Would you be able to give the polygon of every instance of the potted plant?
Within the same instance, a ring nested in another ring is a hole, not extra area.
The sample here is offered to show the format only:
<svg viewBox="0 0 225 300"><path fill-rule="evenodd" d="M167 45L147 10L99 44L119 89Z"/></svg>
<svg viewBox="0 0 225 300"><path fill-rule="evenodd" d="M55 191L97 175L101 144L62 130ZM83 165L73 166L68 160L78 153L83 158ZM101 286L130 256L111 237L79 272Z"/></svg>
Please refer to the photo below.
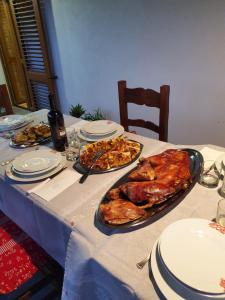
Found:
<svg viewBox="0 0 225 300"><path fill-rule="evenodd" d="M71 105L71 110L70 108L69 114L73 116L73 117L80 118L86 111L81 104L77 104L76 106Z"/></svg>
<svg viewBox="0 0 225 300"><path fill-rule="evenodd" d="M83 118L84 119L90 121L102 120L106 119L100 109L101 108L99 108L95 110L93 114L90 113L86 113Z"/></svg>

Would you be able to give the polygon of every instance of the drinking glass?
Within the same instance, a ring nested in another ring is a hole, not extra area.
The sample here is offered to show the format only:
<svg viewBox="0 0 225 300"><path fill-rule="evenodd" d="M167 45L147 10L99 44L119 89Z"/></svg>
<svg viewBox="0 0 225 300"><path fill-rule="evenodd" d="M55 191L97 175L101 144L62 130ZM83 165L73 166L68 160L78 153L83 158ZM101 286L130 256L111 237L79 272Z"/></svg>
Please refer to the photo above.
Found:
<svg viewBox="0 0 225 300"><path fill-rule="evenodd" d="M80 142L79 138L78 138L75 130L71 128L68 128L66 132L67 136L67 144L65 145L65 149L66 159L70 161L75 161L79 156Z"/></svg>
<svg viewBox="0 0 225 300"><path fill-rule="evenodd" d="M79 152L79 156L81 156L82 155L85 150L86 152L86 148L87 142L83 141L84 142L80 142Z"/></svg>
<svg viewBox="0 0 225 300"><path fill-rule="evenodd" d="M217 209L216 222L222 226L224 226L225 228L225 199L220 199L218 203Z"/></svg>
<svg viewBox="0 0 225 300"><path fill-rule="evenodd" d="M219 194L224 198L225 198L225 173L224 173L222 186L221 187L219 190Z"/></svg>
<svg viewBox="0 0 225 300"><path fill-rule="evenodd" d="M212 160L205 160L203 164L200 175L199 182L202 185L209 188L214 188L218 186L220 178L221 170L221 165L216 166L214 161Z"/></svg>

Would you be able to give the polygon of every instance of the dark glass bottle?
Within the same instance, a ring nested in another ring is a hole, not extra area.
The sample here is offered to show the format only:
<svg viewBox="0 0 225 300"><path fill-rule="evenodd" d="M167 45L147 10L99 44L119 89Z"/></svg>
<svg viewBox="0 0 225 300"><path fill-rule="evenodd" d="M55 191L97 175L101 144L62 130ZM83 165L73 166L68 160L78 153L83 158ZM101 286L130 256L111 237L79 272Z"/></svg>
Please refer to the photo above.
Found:
<svg viewBox="0 0 225 300"><path fill-rule="evenodd" d="M65 146L67 142L67 140L65 128L63 115L57 108L54 100L54 96L51 94L49 94L50 111L48 113L48 121L50 126L52 139L55 150L60 151L62 151L61 152L65 150Z"/></svg>

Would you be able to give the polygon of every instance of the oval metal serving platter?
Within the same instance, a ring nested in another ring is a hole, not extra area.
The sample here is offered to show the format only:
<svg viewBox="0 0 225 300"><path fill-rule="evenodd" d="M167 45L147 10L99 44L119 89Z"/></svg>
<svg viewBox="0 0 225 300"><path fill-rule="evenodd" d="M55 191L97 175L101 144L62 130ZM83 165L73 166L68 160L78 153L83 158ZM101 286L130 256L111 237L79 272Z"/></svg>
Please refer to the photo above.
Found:
<svg viewBox="0 0 225 300"><path fill-rule="evenodd" d="M192 181L189 187L185 190L180 191L166 200L160 204L154 206L146 210L147 213L145 217L123 224L119 225L115 225L109 224L105 222L100 211L100 204L109 202L109 201L106 195L102 198L95 215L95 226L99 228L100 230L104 232L104 228L121 229L124 231L128 231L135 230L150 224L154 222L163 216L170 211L184 199L184 198L190 191L198 180L203 161L202 154L198 151L193 149L189 149L185 148L186 149L180 149L187 151L190 159L190 170ZM135 167L117 181L109 190L115 188L124 183L128 182L128 175L138 167Z"/></svg>
<svg viewBox="0 0 225 300"><path fill-rule="evenodd" d="M16 143L11 139L9 143L9 145L13 148L22 149L35 146L42 144L48 143L52 140L51 135L48 137L41 137L33 142ZM49 127L49 125L44 122L40 122L40 126L41 125L43 124ZM38 125L39 125L39 124L35 124Z"/></svg>
<svg viewBox="0 0 225 300"><path fill-rule="evenodd" d="M14 148L21 149L22 149L35 146L42 144L47 143L51 141L51 137L47 137L49 138L43 138L39 139L34 142L19 144L14 143L12 140L10 141L9 145Z"/></svg>
<svg viewBox="0 0 225 300"><path fill-rule="evenodd" d="M109 169L101 170L92 168L91 174L99 174L106 173L118 170L130 165L131 164L136 161L139 157L141 153L143 148L143 144L140 143L136 141L132 140L129 140L140 144L140 150L137 154L130 162L120 166L111 168ZM82 174L85 174L89 169L82 164L79 159L78 159L73 166L73 168L77 171Z"/></svg>

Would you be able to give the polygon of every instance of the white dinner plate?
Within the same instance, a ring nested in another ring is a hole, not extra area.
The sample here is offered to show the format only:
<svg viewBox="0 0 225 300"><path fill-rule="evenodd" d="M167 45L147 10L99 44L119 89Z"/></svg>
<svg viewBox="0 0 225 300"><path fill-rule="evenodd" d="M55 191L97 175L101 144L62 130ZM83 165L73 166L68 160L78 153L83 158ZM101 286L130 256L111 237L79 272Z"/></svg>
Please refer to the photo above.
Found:
<svg viewBox="0 0 225 300"><path fill-rule="evenodd" d="M169 225L162 233L159 240L159 249L162 260L171 273L180 281L196 291L203 292L209 294L223 295L225 298L224 286L221 286L221 280L225 280L225 239L223 234L210 226L210 221L202 219L183 219Z"/></svg>
<svg viewBox="0 0 225 300"><path fill-rule="evenodd" d="M21 172L17 170L13 167L13 161L12 164L12 170L14 174L20 177L31 177L40 176L46 173L46 172L50 172L51 171L55 168L62 162L63 158L61 154L57 153L59 156L59 160L58 164L55 164L46 169L38 171L32 172Z"/></svg>
<svg viewBox="0 0 225 300"><path fill-rule="evenodd" d="M0 128L10 127L11 126L16 125L20 123L23 123L25 121L25 117L22 115L8 115L0 117Z"/></svg>
<svg viewBox="0 0 225 300"><path fill-rule="evenodd" d="M151 266L152 273L156 283L158 287L161 292L165 297L167 299L175 300L179 300L184 299L178 295L167 283L162 276L158 268L156 257L156 250L158 241L156 241L152 249L150 262Z"/></svg>
<svg viewBox="0 0 225 300"><path fill-rule="evenodd" d="M89 138L94 138L92 137L97 138L103 138L107 136L109 136L117 132L116 131L116 130L110 133L104 134L97 134L99 135L95 134L97 135L93 134L89 134L84 131L81 129L80 130L81 134Z"/></svg>
<svg viewBox="0 0 225 300"><path fill-rule="evenodd" d="M122 125L117 124L117 129L111 133L104 135L104 136L84 134L83 130L78 132L78 137L82 139L83 140L93 142L100 140L106 140L114 138L119 136L123 134L124 133L124 129Z"/></svg>
<svg viewBox="0 0 225 300"><path fill-rule="evenodd" d="M12 131L23 127L26 126L32 122L32 120L25 120L24 122L20 123L10 126L0 127L0 133L3 132Z"/></svg>
<svg viewBox="0 0 225 300"><path fill-rule="evenodd" d="M12 163L13 168L17 171L21 173L32 173L36 172L47 171L52 169L56 167L60 162L62 157L60 153L54 152L50 150L35 150L23 154L17 157L16 158Z"/></svg>
<svg viewBox="0 0 225 300"><path fill-rule="evenodd" d="M179 282L173 277L171 273L169 275L169 272L160 264L160 260L158 254L157 256L157 252L158 240L157 240L154 245L152 249L150 262L153 275L155 281L162 294L164 295L166 299L171 299L176 300L181 299L204 300L222 299L224 300L224 296L212 295L198 293Z"/></svg>
<svg viewBox="0 0 225 300"><path fill-rule="evenodd" d="M57 167L50 171L49 172L45 172L44 174L31 177L21 177L17 175L13 172L12 165L12 163L10 163L7 167L5 173L6 171L6 176L13 180L20 182L33 182L45 179L46 178L50 177L54 175L59 172L66 167L66 160L64 156L61 162Z"/></svg>
<svg viewBox="0 0 225 300"><path fill-rule="evenodd" d="M86 134L99 135L103 135L108 134L114 132L117 128L118 124L110 120L96 120L98 121L93 121L86 124L81 128L82 131L88 133Z"/></svg>

